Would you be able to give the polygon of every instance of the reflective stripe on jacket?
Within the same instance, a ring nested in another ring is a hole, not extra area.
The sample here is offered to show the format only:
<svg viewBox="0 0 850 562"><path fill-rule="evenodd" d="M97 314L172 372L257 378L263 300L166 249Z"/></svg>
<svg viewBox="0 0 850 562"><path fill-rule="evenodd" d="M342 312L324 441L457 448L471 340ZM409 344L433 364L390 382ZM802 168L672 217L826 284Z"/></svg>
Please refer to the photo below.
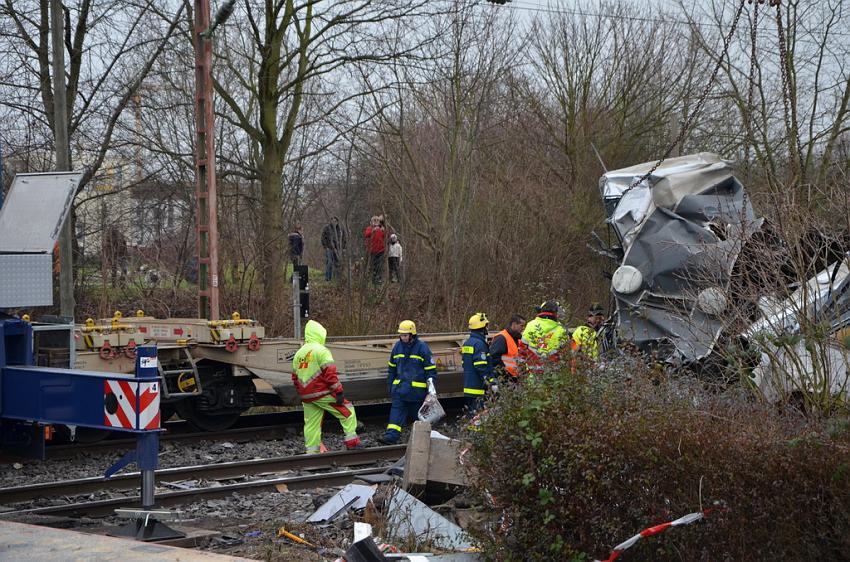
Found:
<svg viewBox="0 0 850 562"><path fill-rule="evenodd" d="M464 343L462 349L462 359L464 375L464 394L468 396L480 396L484 394L487 386L492 383L493 377L490 359L489 347L483 334L474 331Z"/></svg>
<svg viewBox="0 0 850 562"><path fill-rule="evenodd" d="M392 349L388 363L388 384L391 396L400 398L405 401L422 401L427 393L427 378L436 376L436 366L429 345L415 337L407 345L398 340Z"/></svg>

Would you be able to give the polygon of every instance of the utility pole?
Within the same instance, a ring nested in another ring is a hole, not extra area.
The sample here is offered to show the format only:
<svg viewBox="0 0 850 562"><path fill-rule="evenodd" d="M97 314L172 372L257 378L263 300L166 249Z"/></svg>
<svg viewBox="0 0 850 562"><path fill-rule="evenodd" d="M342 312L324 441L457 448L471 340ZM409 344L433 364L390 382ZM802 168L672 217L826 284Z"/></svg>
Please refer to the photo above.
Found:
<svg viewBox="0 0 850 562"><path fill-rule="evenodd" d="M70 161L64 55L64 17L61 0L50 0L52 48L53 59L52 63L54 94L53 106L54 120L54 135L56 166L56 171L70 171ZM69 213L60 233L59 242L60 266L59 284L60 288L60 316L73 318L75 305L73 290L74 286L73 275L73 250L71 220L72 213Z"/></svg>
<svg viewBox="0 0 850 562"><path fill-rule="evenodd" d="M198 312L200 317L215 320L219 319L218 258L217 229L217 200L215 160L213 93L211 74L212 43L201 34L210 26L210 0L194 0L195 13L194 32L195 58L196 183L196 217L198 280Z"/></svg>
<svg viewBox="0 0 850 562"><path fill-rule="evenodd" d="M232 14L236 0L229 0L219 9L214 22L210 21L210 0L194 0L195 13L194 32L195 64L196 181L196 217L198 276L199 289L198 296L198 311L200 317L215 320L219 319L218 235L217 226L217 190L216 186L213 90L211 73L212 57L212 32Z"/></svg>

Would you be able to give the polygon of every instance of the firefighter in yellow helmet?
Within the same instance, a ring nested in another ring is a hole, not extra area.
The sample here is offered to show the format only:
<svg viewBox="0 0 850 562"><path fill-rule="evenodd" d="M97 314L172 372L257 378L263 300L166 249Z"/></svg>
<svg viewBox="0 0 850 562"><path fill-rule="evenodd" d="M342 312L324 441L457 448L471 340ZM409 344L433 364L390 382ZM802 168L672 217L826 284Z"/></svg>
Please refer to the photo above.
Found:
<svg viewBox="0 0 850 562"><path fill-rule="evenodd" d="M436 377L436 365L429 347L426 343L418 339L415 323L411 320L403 320L398 327L399 340L392 349L388 363L388 388L392 401L388 424L384 436L378 439L382 444L398 444L402 429L409 419L416 419L428 391L428 381Z"/></svg>
<svg viewBox="0 0 850 562"><path fill-rule="evenodd" d="M464 377L464 393L467 409L473 413L481 409L484 403L484 396L487 389L494 391L498 390L494 380L489 348L486 338L489 321L484 313L479 312L469 317L468 326L471 336L463 343L462 352L462 358Z"/></svg>

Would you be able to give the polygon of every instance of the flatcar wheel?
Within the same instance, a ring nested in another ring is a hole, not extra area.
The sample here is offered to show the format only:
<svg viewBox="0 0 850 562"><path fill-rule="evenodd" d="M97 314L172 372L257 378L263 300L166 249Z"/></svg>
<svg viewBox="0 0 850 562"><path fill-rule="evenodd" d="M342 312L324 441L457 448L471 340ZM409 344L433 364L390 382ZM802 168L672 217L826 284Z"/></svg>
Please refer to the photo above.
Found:
<svg viewBox="0 0 850 562"><path fill-rule="evenodd" d="M172 417L173 417L176 412L176 407L172 404L161 404L160 411L160 418L162 424L167 421Z"/></svg>
<svg viewBox="0 0 850 562"><path fill-rule="evenodd" d="M199 430L212 432L225 430L231 428L239 419L241 412L233 412L218 414L214 414L198 411L193 400L184 400L176 405L176 409L177 413L180 417Z"/></svg>

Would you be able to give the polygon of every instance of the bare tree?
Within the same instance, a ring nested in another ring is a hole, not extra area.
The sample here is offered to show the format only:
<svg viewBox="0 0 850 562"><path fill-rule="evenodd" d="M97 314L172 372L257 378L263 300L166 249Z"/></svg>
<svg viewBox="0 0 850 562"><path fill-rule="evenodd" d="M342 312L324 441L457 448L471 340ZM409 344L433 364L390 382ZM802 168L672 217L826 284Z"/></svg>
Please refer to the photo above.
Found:
<svg viewBox="0 0 850 562"><path fill-rule="evenodd" d="M836 162L837 151L842 138L850 129L850 69L846 66L848 61L846 6L837 0L809 4L785 2L775 7L752 5L747 8L748 27L743 26L737 36L737 51L722 63L725 79L723 95L738 114L731 149L741 155L753 154L752 171L762 176L773 195L790 187L810 191L808 186L824 186ZM717 25L704 25L705 21L722 22L724 2L709 3L695 15L691 26L703 54L715 61L719 55L716 38L720 31Z"/></svg>
<svg viewBox="0 0 850 562"><path fill-rule="evenodd" d="M84 187L101 165L110 147L117 122L177 27L181 10L176 14L165 14L152 2L113 2L102 12L93 11L92 0L79 0L75 4L64 6L68 68L65 76L69 122L68 129L72 150L79 162L87 168L80 190ZM0 35L0 46L6 65L0 72L0 86L4 90L3 105L33 117L48 138L53 128L53 94L49 39L49 4L48 0L22 1L3 0L0 15L14 23Z"/></svg>
<svg viewBox="0 0 850 562"><path fill-rule="evenodd" d="M83 190L103 163L112 146L116 125L137 90L176 29L180 14L162 14L154 2L112 2L101 13L94 9L91 0L82 0L62 7L65 33L64 42L68 63L66 71L61 77L52 75L50 36L50 4L49 0L19 1L5 0L0 8L0 19L12 23L0 28L0 57L4 62L0 70L0 89L3 93L1 103L16 113L27 115L46 140L54 137L54 81L63 80L66 93L66 129L70 142L66 159L69 164L75 159L86 167L78 189ZM73 233L74 213L71 222Z"/></svg>
<svg viewBox="0 0 850 562"><path fill-rule="evenodd" d="M475 235L470 231L473 203L485 188L481 183L482 157L481 144L488 131L502 120L494 110L499 83L505 78L518 52L514 26L493 10L480 10L474 2L456 2L444 13L429 19L420 31L429 38L418 51L416 60L394 64L390 76L376 77L364 72L361 78L373 93L371 111L380 116L375 134L362 136L361 148L370 161L372 179L387 193L380 203L391 206L394 225L417 237L428 256L430 306L441 303L448 318L454 318L459 311L458 300L461 275L465 268L457 250Z"/></svg>
<svg viewBox="0 0 850 562"><path fill-rule="evenodd" d="M378 41L384 23L406 17L420 9L426 2L350 0L328 3L311 0L300 3L287 0L261 2L246 0L237 16L243 25L232 26L218 60L215 89L226 107L224 118L243 130L250 155L250 167L243 171L245 178L257 182L259 190L259 267L265 303L270 313L283 302L286 287L284 275L284 199L298 200L292 188L303 176L297 167L289 168L291 163L321 152L336 139L336 134L314 136L309 142L298 138L312 128L321 127L321 120L350 99L362 94L350 83L331 83L345 65L358 61L379 61L391 59L399 53L385 51L385 43ZM289 196L283 195L288 185Z"/></svg>

